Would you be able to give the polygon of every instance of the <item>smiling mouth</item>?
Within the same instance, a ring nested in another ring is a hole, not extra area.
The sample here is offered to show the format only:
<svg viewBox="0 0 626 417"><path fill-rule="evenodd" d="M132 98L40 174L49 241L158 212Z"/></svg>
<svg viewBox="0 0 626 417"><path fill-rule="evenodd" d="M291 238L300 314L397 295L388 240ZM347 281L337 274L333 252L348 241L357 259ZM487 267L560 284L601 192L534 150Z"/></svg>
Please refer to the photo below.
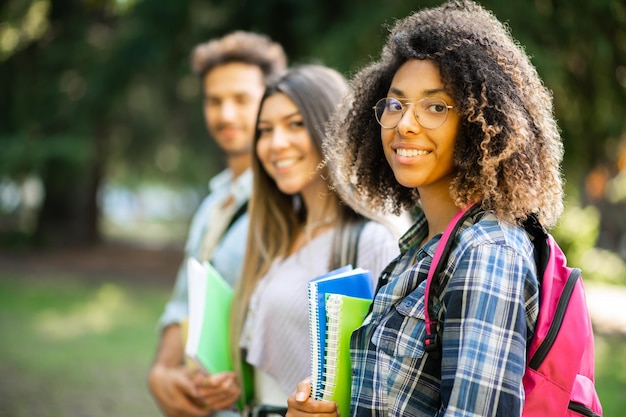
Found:
<svg viewBox="0 0 626 417"><path fill-rule="evenodd" d="M396 149L396 154L397 154L404 157L413 157L422 155L426 155L430 153L430 152L425 150L409 149L400 148Z"/></svg>
<svg viewBox="0 0 626 417"><path fill-rule="evenodd" d="M281 169L289 167L293 165L297 162L297 158L291 158L287 159L284 159L274 162L274 166L279 169Z"/></svg>

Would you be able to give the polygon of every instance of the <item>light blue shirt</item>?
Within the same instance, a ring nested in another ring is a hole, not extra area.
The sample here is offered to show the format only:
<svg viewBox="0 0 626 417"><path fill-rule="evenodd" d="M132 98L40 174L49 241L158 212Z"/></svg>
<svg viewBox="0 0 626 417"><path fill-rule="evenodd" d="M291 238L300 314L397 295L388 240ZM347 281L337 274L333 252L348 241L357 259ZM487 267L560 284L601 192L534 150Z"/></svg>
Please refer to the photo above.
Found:
<svg viewBox="0 0 626 417"><path fill-rule="evenodd" d="M189 258L199 259L204 236L213 221L210 217L213 208L227 199L230 194L234 197L236 206L239 207L249 200L252 189L252 173L249 169L235 179L233 179L231 171L227 169L212 178L209 184L209 194L201 203L192 220L185 248L185 257L179 268L176 281L171 298L166 305L164 311L159 320L159 325L161 329L171 324L179 323L188 316L187 275L187 262ZM245 251L248 227L248 217L247 213L239 217L223 235L212 256L211 263L215 268L233 288L240 275Z"/></svg>

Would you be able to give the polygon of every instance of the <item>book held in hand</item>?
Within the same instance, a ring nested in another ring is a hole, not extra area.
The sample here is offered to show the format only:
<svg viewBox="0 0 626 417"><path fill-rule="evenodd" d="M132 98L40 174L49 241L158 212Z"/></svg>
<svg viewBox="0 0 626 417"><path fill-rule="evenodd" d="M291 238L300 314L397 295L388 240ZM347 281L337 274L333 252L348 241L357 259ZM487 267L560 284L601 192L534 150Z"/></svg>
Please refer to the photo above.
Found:
<svg viewBox="0 0 626 417"><path fill-rule="evenodd" d="M366 300L368 308L373 295L373 282L371 272L360 268L353 269L350 265L315 278L309 281L308 288L309 318L311 350L311 375L312 397L316 399L323 399L325 383L328 378L328 373L334 369L327 368L326 364L329 360L327 346L328 331L327 320L327 297L331 294L338 294ZM348 341L342 345L348 350L348 364L349 365L349 334ZM359 325L363 318L362 313L354 312L354 316L361 316ZM350 386L346 386L348 393L347 404L349 408L349 398ZM353 314L351 311L346 314ZM334 351L329 352L334 355Z"/></svg>
<svg viewBox="0 0 626 417"><path fill-rule="evenodd" d="M327 329L323 387L322 388L321 399L337 402L340 415L348 416L350 412L351 396L351 378L350 339L352 334L362 323L369 310L371 299L357 298L339 294L329 294L326 301Z"/></svg>
<svg viewBox="0 0 626 417"><path fill-rule="evenodd" d="M229 334L229 327L230 307L233 296L233 290L220 274L207 262L201 263L194 259L189 259L187 266L188 278L188 291L189 311L187 340L185 344L185 354L190 359L202 370L207 374L211 374L233 370L233 366L230 353Z"/></svg>

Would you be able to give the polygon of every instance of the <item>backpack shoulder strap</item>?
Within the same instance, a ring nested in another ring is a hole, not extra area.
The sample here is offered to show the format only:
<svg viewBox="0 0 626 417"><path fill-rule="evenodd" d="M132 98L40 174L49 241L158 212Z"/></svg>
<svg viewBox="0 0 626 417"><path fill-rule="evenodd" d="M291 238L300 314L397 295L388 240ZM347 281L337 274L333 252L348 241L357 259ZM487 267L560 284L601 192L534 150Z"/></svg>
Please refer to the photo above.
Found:
<svg viewBox="0 0 626 417"><path fill-rule="evenodd" d="M473 204L463 209L458 211L448 224L436 248L429 270L426 283L424 298L427 306L424 311L426 324L426 338L424 342L424 347L426 351L433 355L439 355L441 345L438 330L439 324L434 312L434 306L432 294L436 294L440 295L440 290L445 287L445 283L438 280L443 268L450 253L454 237L461 226L468 217L472 217L481 210L480 204Z"/></svg>
<svg viewBox="0 0 626 417"><path fill-rule="evenodd" d="M536 215L532 214L522 223L525 230L530 237L533 244L534 250L535 263L537 268L537 278L540 284L543 280L543 276L549 261L550 253L550 248L548 244L548 233L539 221Z"/></svg>
<svg viewBox="0 0 626 417"><path fill-rule="evenodd" d="M329 266L331 270L347 264L349 264L356 268L358 257L358 247L361 234L368 220L364 218L354 219L343 224L339 233L337 234L333 243L334 247Z"/></svg>
<svg viewBox="0 0 626 417"><path fill-rule="evenodd" d="M230 221L225 230L224 234L230 229L237 220L247 212L248 204L248 200L246 200L237 210L233 215Z"/></svg>
<svg viewBox="0 0 626 417"><path fill-rule="evenodd" d="M355 267L357 266L358 256L358 247L361 234L362 231L365 226L366 222L364 219L352 227L350 233L349 239L348 252L347 259L349 259L349 263Z"/></svg>

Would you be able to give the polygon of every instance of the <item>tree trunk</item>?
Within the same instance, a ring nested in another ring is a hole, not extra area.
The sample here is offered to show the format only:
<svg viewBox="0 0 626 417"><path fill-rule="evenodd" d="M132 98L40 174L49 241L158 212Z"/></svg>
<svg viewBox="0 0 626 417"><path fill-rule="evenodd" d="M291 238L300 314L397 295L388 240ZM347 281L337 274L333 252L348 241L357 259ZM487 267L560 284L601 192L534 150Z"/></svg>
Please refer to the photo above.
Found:
<svg viewBox="0 0 626 417"><path fill-rule="evenodd" d="M95 245L101 241L101 235L99 229L100 210L98 203L98 190L103 178L104 154L98 145L102 140L95 138L96 150L91 158L86 161L78 162L60 158L51 158L46 161L43 177L45 192L44 202L41 209L35 234L35 240L38 245L47 247Z"/></svg>

